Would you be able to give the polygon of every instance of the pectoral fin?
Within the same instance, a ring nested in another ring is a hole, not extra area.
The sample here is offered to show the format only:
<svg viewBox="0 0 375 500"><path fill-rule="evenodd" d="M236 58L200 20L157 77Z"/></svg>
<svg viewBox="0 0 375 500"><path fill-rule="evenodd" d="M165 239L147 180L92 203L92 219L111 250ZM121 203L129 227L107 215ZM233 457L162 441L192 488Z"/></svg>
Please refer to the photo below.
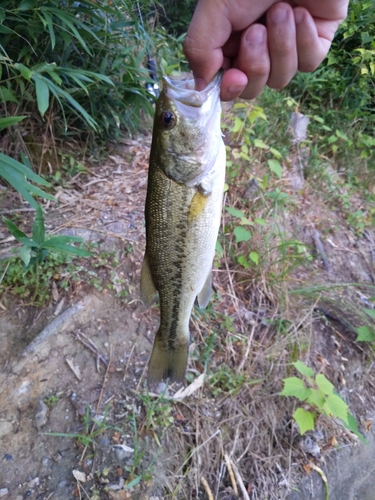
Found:
<svg viewBox="0 0 375 500"><path fill-rule="evenodd" d="M140 289L141 299L146 306L150 306L154 299L157 292L151 274L147 253L145 253L144 259L142 264L141 277Z"/></svg>
<svg viewBox="0 0 375 500"><path fill-rule="evenodd" d="M198 295L197 296L197 303L199 308L204 309L206 308L210 300L211 295L212 291L212 271L211 268L207 277L204 285L202 289Z"/></svg>

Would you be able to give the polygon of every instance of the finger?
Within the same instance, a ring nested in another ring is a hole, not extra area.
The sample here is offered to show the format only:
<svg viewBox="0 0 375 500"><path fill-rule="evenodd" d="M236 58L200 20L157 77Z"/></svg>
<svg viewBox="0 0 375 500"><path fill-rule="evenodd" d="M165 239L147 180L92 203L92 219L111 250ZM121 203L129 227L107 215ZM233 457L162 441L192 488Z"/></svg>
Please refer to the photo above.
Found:
<svg viewBox="0 0 375 500"><path fill-rule="evenodd" d="M252 24L267 11L267 9L278 0L267 0L251 2L247 0L199 0L187 33L184 44L184 52L193 72L197 89L202 90L212 79L223 64L223 48L230 37L232 33L241 32Z"/></svg>
<svg viewBox="0 0 375 500"><path fill-rule="evenodd" d="M230 21L222 10L223 2L204 2L198 2L184 42L184 53L189 63L194 75L197 90L203 90L222 66L223 62L223 55L222 48L230 36L232 30ZM215 27L214 32L212 27Z"/></svg>
<svg viewBox="0 0 375 500"><path fill-rule="evenodd" d="M275 4L267 11L267 17L268 45L271 63L271 68L269 78L267 83L269 87L277 89L285 87L293 77L297 71L298 67L298 61L296 41L296 33L294 15L291 6L285 3L280 2Z"/></svg>
<svg viewBox="0 0 375 500"><path fill-rule="evenodd" d="M310 72L315 70L323 60L328 53L331 43L329 39L319 37L317 27L313 19L308 11L301 7L294 8L294 15L296 27L296 39L298 55L298 69L303 72Z"/></svg>
<svg viewBox="0 0 375 500"><path fill-rule="evenodd" d="M258 24L254 24L243 33L238 57L234 65L246 74L248 80L248 84L239 97L246 99L253 99L259 94L266 84L268 80L270 71L270 59L268 51L267 36L267 30L265 26Z"/></svg>
<svg viewBox="0 0 375 500"><path fill-rule="evenodd" d="M220 97L222 101L230 101L241 95L246 87L248 80L246 76L243 72L236 68L232 68L224 72L221 87L221 93Z"/></svg>

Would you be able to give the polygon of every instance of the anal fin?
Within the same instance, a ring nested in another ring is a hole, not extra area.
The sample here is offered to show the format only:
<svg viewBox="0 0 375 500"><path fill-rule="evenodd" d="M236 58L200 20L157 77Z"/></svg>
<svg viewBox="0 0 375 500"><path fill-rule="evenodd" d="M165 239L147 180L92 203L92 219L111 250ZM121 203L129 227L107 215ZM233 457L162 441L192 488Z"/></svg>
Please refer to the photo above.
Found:
<svg viewBox="0 0 375 500"><path fill-rule="evenodd" d="M212 269L210 269L210 270L207 277L202 289L198 295L197 296L197 304L199 308L204 309L206 308L210 300L212 291Z"/></svg>

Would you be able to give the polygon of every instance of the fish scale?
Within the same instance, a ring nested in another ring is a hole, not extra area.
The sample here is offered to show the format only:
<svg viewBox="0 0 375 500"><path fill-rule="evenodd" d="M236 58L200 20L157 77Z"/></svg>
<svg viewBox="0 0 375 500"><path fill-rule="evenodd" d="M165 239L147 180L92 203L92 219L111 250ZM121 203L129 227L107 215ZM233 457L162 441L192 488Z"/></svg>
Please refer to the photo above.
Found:
<svg viewBox="0 0 375 500"><path fill-rule="evenodd" d="M219 98L220 76L218 76L203 93L191 89L191 82L186 83L165 79L163 89L156 106L149 170L148 185L145 211L146 227L146 248L141 277L141 295L145 304L150 304L158 291L160 302L160 322L148 368L148 383L152 384L167 380L181 382L185 374L188 356L190 316L196 297L200 306L207 306L211 289L211 272L220 221L225 171L225 148L221 137L220 126L221 108ZM168 123L162 123L166 116Z"/></svg>

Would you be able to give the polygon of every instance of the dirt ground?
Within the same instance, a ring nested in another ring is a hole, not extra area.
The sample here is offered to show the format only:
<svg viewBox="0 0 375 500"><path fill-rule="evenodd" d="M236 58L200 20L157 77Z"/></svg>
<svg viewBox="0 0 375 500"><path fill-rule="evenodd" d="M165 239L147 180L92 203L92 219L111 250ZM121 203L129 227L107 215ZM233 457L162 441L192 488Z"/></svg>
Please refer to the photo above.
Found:
<svg viewBox="0 0 375 500"><path fill-rule="evenodd" d="M157 306L147 310L138 299L138 284L144 244L143 206L147 179L147 159L150 137L127 142L107 159L106 165L77 178L58 191L59 208L46 206L46 221L50 231L79 235L98 244L99 249L115 252L120 262L116 270L119 281L117 292L125 289L124 297L79 282L69 296L57 296L45 307L28 306L9 296L0 311L0 349L3 354L0 376L0 498L52 500L85 499L208 498L211 489L215 499L258 498L285 499L308 473L303 467L312 460L320 467L325 467L325 457L335 457L339 448L354 450L362 446L350 432L322 420L322 437L309 437L320 447L318 457L307 450L290 420L296 402L278 403L282 385L275 375L284 373L278 364L289 342L277 337L265 319L269 311L252 310L249 303L237 301L236 312L241 324L229 326L226 341L233 336L231 362L252 366L251 382L229 396L202 386L204 369L193 353L206 345L199 339L210 332L205 317L192 315L193 357L189 372L192 394L172 403L157 403L145 390L145 372L158 320ZM362 283L363 287L350 294L342 293L339 300L325 299L307 306L301 293L300 307L305 309L309 346L297 347L301 356L307 356L316 370L325 374L348 404L363 429L370 433L375 415L375 382L373 354L369 346L355 342L356 335L349 325L358 326L358 304L366 305L371 292L365 291L375 282L374 263L374 231L360 238L341 224L339 215L322 206L315 205L308 185L298 207L285 222L285 232L313 246L318 219L320 231L327 230L324 242L329 269L318 256L313 268L297 269L293 276L296 283L322 283L351 282ZM214 286L224 295L230 295L233 286L223 281L219 268L214 274ZM7 256L14 243L4 231L0 257ZM267 468L272 471L267 488L258 481ZM265 455L257 456L251 445L256 442ZM242 351L237 338L244 338L250 343ZM231 310L223 306L221 324ZM274 369L272 382L267 382L267 373ZM305 328L302 318L294 333ZM214 366L219 356L213 349L212 360ZM330 226L336 226L335 232L328 232ZM314 479L323 484L317 473ZM103 266L102 275L110 271ZM30 224L25 216L25 229Z"/></svg>

